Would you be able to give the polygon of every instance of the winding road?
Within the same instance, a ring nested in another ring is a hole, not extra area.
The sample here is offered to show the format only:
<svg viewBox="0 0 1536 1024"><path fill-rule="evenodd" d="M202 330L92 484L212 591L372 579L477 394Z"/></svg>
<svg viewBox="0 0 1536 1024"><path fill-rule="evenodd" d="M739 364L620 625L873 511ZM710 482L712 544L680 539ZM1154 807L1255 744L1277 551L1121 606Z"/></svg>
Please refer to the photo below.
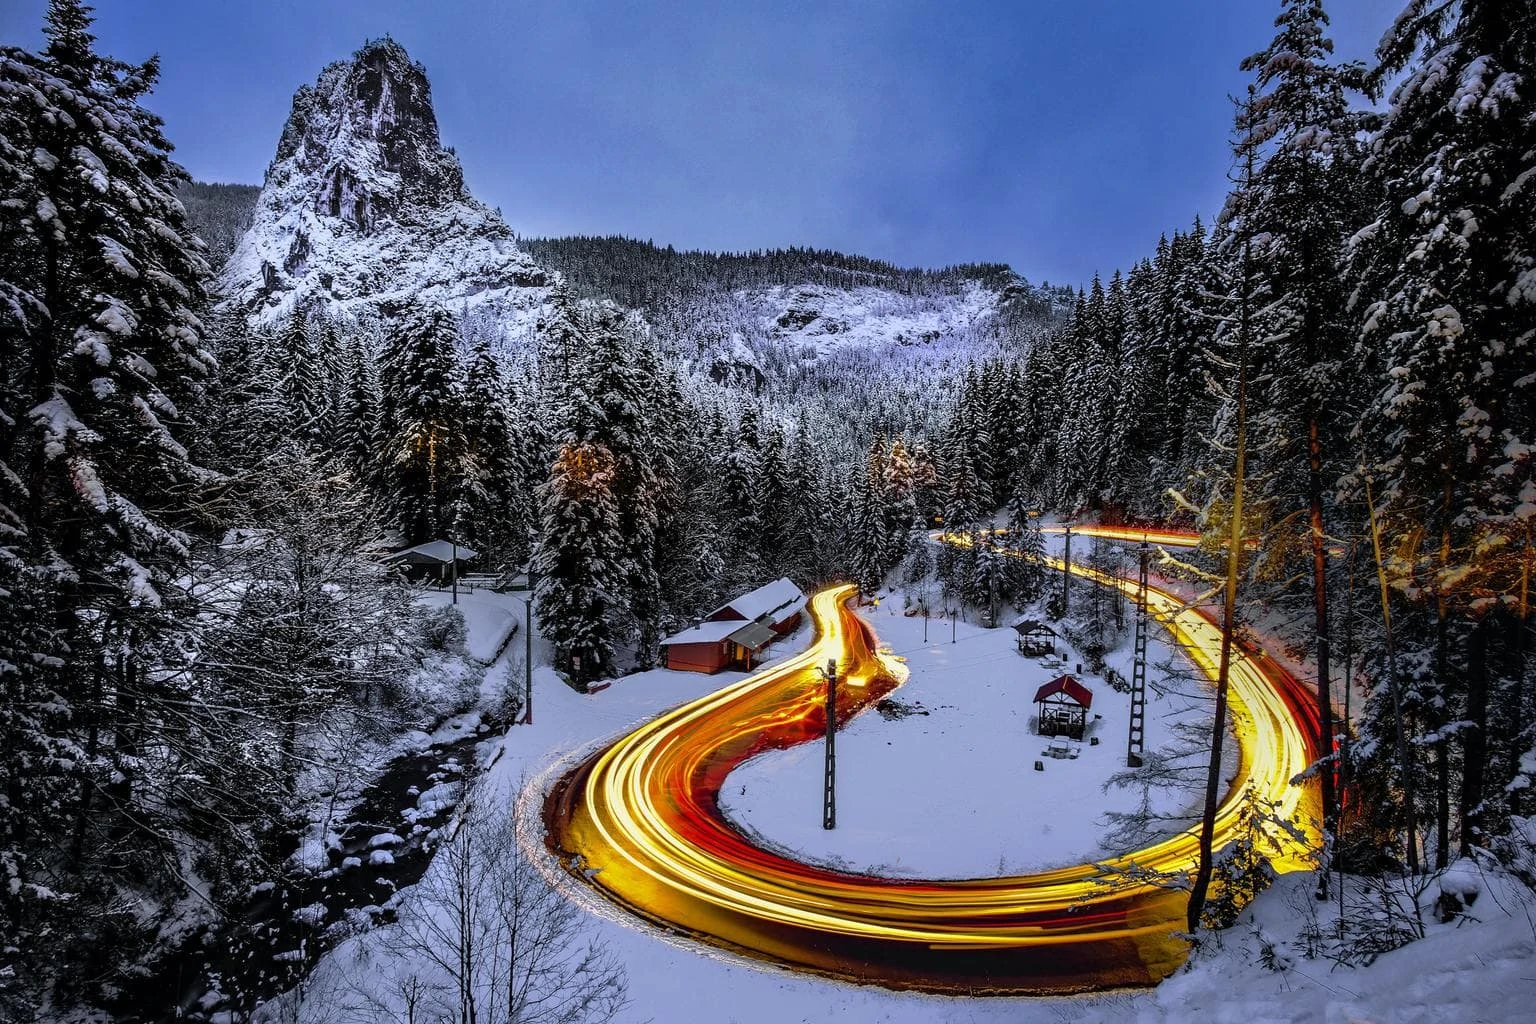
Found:
<svg viewBox="0 0 1536 1024"><path fill-rule="evenodd" d="M716 800L728 773L756 754L821 738L825 728L825 684L815 669L831 658L839 659L838 716L843 723L902 683L907 668L881 652L873 629L848 606L855 588L843 585L816 593L809 604L817 637L805 652L661 716L594 753L556 782L544 806L549 845L575 877L659 926L738 953L846 980L930 991L961 993L1062 993L1156 983L1183 963L1189 947L1176 933L1182 928L1186 894L1167 886L1167 876L1190 871L1198 854L1193 829L1116 860L1012 877L934 881L876 878L803 864L755 846L723 820ZM1232 667L1230 712L1241 755L1216 823L1218 847L1235 836L1247 787L1311 833L1316 793L1289 781L1312 761L1315 731L1306 688L1258 649L1244 646ZM1210 619L1165 590L1150 588L1148 609L1210 678L1215 675L1221 632ZM1135 596L1136 585L1074 564L1074 574ZM1285 872L1305 866L1294 843L1274 866ZM1140 541L1141 532L1103 528L1101 537ZM1153 535L1164 545L1190 545L1182 534ZM1094 534L1094 527L1072 528L1080 537Z"/></svg>

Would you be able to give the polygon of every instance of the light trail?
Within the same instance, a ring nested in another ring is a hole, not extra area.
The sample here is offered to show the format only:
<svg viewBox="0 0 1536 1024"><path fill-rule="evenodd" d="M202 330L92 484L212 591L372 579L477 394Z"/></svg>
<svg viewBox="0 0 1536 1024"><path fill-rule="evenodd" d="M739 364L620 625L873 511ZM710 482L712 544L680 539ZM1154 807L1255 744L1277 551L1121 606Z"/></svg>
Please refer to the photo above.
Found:
<svg viewBox="0 0 1536 1024"><path fill-rule="evenodd" d="M1101 539L1133 543L1145 541L1158 546L1188 548L1197 547L1201 536L1195 532L1152 527L1087 525L1076 526L1056 525L1045 525L1040 528L1041 532L1056 535L1065 534L1069 529L1075 535L1083 537L1097 537Z"/></svg>
<svg viewBox="0 0 1536 1024"><path fill-rule="evenodd" d="M905 681L906 667L880 650L874 631L847 606L855 588L841 585L816 593L809 604L817 638L806 652L657 718L590 756L555 785L544 804L549 844L573 875L655 924L746 955L849 980L944 992L1048 993L1155 983L1184 962L1188 946L1173 934L1182 927L1186 894L1139 878L1142 871L1173 877L1192 870L1199 851L1194 828L1114 860L1013 877L932 881L881 878L830 871L757 848L723 820L717 793L732 770L758 753L818 739L825 729L824 686L815 668L834 656L839 661L838 714L843 722ZM1235 838L1246 787L1310 831L1316 795L1290 782L1314 760L1306 690L1259 650L1243 649L1231 671L1231 725L1239 740L1240 762L1218 813L1217 847ZM1149 609L1207 676L1215 677L1221 631L1209 618L1166 591L1149 588ZM1074 573L1135 597L1136 585L1074 564ZM1295 843L1273 865L1281 872L1307 867ZM1189 546L1185 535L1166 534L1162 543Z"/></svg>

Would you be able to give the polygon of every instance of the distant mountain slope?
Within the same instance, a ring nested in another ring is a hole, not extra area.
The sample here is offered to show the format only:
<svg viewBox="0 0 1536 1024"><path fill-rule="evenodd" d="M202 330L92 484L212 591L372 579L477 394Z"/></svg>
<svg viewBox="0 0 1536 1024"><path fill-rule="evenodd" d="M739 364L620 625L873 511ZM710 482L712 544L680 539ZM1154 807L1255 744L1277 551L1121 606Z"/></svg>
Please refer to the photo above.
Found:
<svg viewBox="0 0 1536 1024"><path fill-rule="evenodd" d="M1003 342L1064 316L1075 293L1070 289L1031 285L1003 264L969 264L934 270L898 267L880 260L805 247L729 254L678 250L644 241L613 236L524 239L520 243L540 264L559 273L579 297L608 298L641 311L664 343L715 380L759 383L824 361L836 351L874 352L916 363L945 361L970 349L985 356L1007 347Z"/></svg>
<svg viewBox="0 0 1536 1024"><path fill-rule="evenodd" d="M248 184L185 182L177 194L186 210L189 221L198 235L209 245L209 264L216 269L223 266L252 222L261 187Z"/></svg>
<svg viewBox="0 0 1536 1024"><path fill-rule="evenodd" d="M552 280L518 245L502 217L470 195L457 156L441 145L426 72L393 40L370 41L350 59L328 65L313 85L298 89L255 208L253 222L224 268L219 284L227 304L256 320L275 320L312 305L351 311L409 298L438 302L461 311L489 311L502 320L528 320L543 303Z"/></svg>
<svg viewBox="0 0 1536 1024"><path fill-rule="evenodd" d="M831 251L797 247L734 253L682 250L619 236L576 236L556 238L524 238L519 242L542 265L561 273L577 296L604 297L635 309L647 309L664 300L679 298L706 290L736 290L808 284L837 288L872 286L908 294L940 292L972 281L989 285L1000 291L1019 279L1003 264L970 264L936 270L901 268L881 260Z"/></svg>

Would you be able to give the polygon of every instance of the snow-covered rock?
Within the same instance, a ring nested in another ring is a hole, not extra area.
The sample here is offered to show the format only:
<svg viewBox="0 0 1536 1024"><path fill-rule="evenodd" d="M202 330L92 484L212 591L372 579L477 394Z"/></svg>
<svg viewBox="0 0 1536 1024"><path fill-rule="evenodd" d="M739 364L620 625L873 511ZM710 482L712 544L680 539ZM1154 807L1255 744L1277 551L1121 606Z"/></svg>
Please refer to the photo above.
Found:
<svg viewBox="0 0 1536 1024"><path fill-rule="evenodd" d="M388 39L369 42L351 58L325 67L315 84L298 89L248 228L218 282L227 305L258 322L276 322L311 306L355 313L409 297L440 303L458 311L488 311L502 322L531 322L546 299L552 279L518 245L502 217L470 194L456 155L441 145L426 72L397 42Z"/></svg>

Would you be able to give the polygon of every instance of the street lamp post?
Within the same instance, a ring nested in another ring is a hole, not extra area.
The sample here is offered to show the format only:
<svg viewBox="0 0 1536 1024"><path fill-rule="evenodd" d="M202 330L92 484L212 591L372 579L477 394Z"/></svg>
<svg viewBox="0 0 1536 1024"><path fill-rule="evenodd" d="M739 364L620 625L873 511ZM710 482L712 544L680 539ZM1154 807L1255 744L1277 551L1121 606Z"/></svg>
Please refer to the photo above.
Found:
<svg viewBox="0 0 1536 1024"><path fill-rule="evenodd" d="M533 652L533 611L535 575L530 561L527 573L527 588L524 599L525 605L525 692L524 713L520 724L529 725L533 724L533 699L532 676Z"/></svg>

